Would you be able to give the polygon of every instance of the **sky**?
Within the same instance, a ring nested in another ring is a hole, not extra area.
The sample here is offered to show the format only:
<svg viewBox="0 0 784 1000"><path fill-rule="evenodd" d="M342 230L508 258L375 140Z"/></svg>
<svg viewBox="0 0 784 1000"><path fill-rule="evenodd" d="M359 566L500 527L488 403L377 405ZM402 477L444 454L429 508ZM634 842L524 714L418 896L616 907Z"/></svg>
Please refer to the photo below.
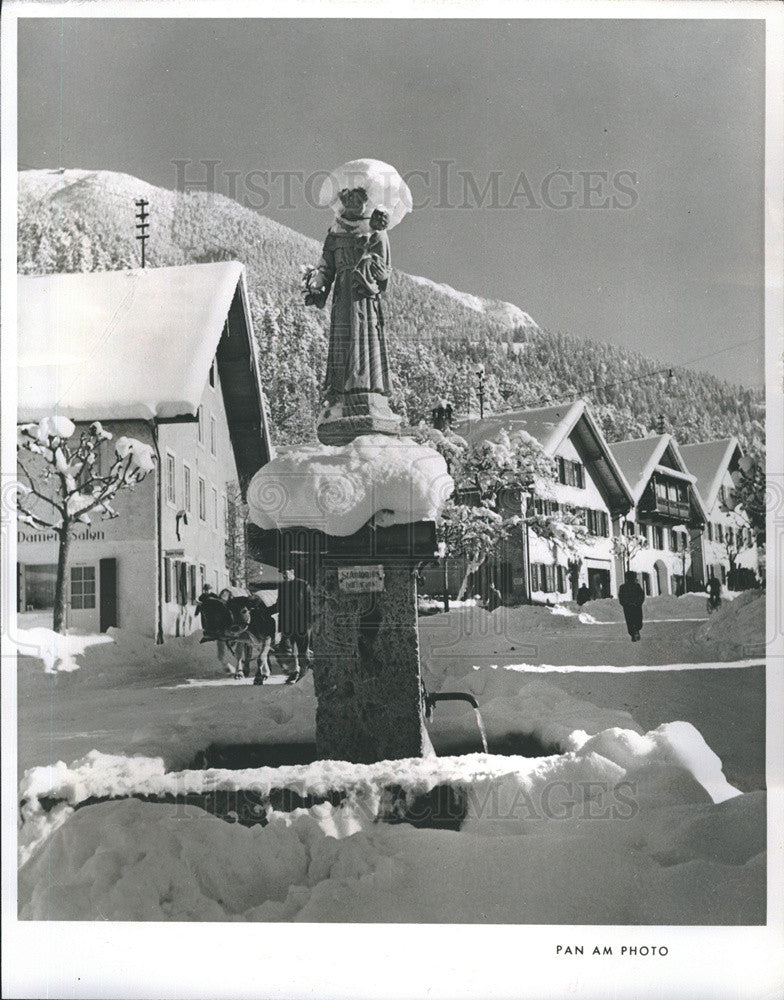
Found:
<svg viewBox="0 0 784 1000"><path fill-rule="evenodd" d="M166 188L208 176L202 160L216 161L213 187L316 239L324 236L331 214L315 205L313 177L350 159L371 156L391 163L410 180L416 208L391 234L393 261L399 268L477 295L514 302L546 329L611 342L675 365L684 364L748 385L763 384L764 23L758 20L650 21L597 20L145 19L46 18L19 21L18 152L20 168L82 168L121 171Z"/></svg>

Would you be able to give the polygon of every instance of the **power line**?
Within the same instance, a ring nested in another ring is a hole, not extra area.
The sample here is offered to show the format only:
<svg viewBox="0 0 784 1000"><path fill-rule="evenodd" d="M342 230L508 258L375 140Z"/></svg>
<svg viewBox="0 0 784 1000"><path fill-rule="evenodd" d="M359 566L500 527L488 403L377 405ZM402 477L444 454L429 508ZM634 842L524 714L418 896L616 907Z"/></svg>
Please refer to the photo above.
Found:
<svg viewBox="0 0 784 1000"><path fill-rule="evenodd" d="M764 340L764 334L732 344L712 352L686 360L675 365L668 365L640 375L608 383L601 383L595 379L591 385L576 389L575 392L578 396L600 390L605 390L645 380L666 373L669 379L674 379L676 371L685 367L730 351L746 345Z"/></svg>

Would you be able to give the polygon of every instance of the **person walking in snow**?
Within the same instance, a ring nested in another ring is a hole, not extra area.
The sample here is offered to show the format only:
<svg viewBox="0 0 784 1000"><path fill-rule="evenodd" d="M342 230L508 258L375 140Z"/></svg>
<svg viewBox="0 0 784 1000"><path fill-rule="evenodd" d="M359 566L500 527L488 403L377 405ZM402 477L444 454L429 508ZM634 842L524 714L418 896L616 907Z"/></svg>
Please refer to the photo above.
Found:
<svg viewBox="0 0 784 1000"><path fill-rule="evenodd" d="M709 614L718 609L721 605L721 582L715 577L710 577L707 588L708 592L707 609Z"/></svg>
<svg viewBox="0 0 784 1000"><path fill-rule="evenodd" d="M312 623L312 598L311 589L307 582L295 577L293 569L288 568L283 571L283 578L278 586L278 625L282 640L278 648L280 657L290 665L288 683L294 683L302 678L307 670L312 656L310 644Z"/></svg>
<svg viewBox="0 0 784 1000"><path fill-rule="evenodd" d="M644 592L636 578L636 574L632 571L626 571L625 576L625 582L619 587L619 600L623 609L628 632L633 642L640 641L640 631L643 625L643 615L642 608L645 598Z"/></svg>

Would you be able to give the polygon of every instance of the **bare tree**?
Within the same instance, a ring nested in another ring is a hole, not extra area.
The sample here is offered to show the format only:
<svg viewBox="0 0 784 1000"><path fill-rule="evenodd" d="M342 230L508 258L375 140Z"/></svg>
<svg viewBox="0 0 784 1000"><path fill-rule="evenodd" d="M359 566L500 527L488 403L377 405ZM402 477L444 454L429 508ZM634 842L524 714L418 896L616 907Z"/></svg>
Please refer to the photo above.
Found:
<svg viewBox="0 0 784 1000"><path fill-rule="evenodd" d="M90 514L98 512L105 519L120 516L110 503L119 490L132 487L153 470L155 460L152 448L133 438L121 437L115 443L115 460L105 476L97 473L99 446L113 436L95 421L75 439L76 427L72 421L62 416L51 416L19 427L20 436L17 445L17 464L24 481L20 483L17 493L17 511L19 520L34 527L57 533L59 545L54 602L53 627L55 632L63 632L66 624L67 586L70 544L76 525L90 523Z"/></svg>

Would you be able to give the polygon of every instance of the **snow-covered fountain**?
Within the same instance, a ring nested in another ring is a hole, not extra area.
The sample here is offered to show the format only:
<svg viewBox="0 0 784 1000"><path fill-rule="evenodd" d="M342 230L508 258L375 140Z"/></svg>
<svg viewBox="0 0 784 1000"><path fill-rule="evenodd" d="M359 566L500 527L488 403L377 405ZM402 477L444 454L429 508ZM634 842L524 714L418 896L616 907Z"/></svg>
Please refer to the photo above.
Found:
<svg viewBox="0 0 784 1000"><path fill-rule="evenodd" d="M332 289L330 340L323 407L318 424L319 443L286 449L257 473L248 490L250 521L266 532L307 531L310 542L314 581L313 671L317 701L317 749L320 757L361 762L419 756L433 752L425 727L417 625L416 566L436 555L435 518L454 487L442 456L400 433L401 419L388 407L391 384L380 300L390 275L388 231L411 209L411 193L394 168L375 160L358 160L338 168L324 184L321 201L336 214L318 266L302 269L305 304L323 307Z"/></svg>

